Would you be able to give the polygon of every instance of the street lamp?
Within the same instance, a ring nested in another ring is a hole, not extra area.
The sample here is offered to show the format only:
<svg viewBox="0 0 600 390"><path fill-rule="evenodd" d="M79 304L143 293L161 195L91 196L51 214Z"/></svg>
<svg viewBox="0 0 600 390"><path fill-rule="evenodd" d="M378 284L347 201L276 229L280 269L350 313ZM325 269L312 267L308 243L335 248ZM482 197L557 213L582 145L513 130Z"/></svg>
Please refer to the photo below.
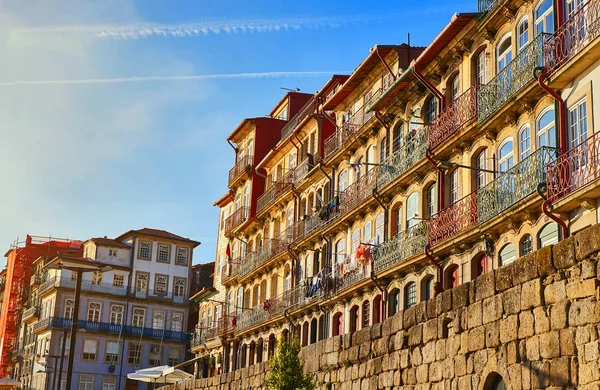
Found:
<svg viewBox="0 0 600 390"><path fill-rule="evenodd" d="M112 267L87 259L77 257L61 256L55 258L46 265L46 269L64 270L68 270L76 274L76 280L75 299L72 320L70 339L70 353L71 357L69 358L66 376L66 388L71 389L74 360L74 352L76 341L78 322L80 297L81 293L82 276L84 272L90 272L99 271L103 272L110 271Z"/></svg>

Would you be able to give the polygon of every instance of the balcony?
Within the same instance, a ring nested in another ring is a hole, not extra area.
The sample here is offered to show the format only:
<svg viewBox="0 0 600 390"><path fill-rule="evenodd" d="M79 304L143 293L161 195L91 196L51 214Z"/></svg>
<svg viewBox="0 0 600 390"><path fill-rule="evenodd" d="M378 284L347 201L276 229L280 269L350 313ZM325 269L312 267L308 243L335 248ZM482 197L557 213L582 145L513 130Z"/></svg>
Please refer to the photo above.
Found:
<svg viewBox="0 0 600 390"><path fill-rule="evenodd" d="M291 190L295 176L295 169L290 169L281 177L262 195L258 198L257 203L257 214L264 211L278 199Z"/></svg>
<svg viewBox="0 0 600 390"><path fill-rule="evenodd" d="M30 286L39 285L43 283L43 275L35 274L31 276L30 281Z"/></svg>
<svg viewBox="0 0 600 390"><path fill-rule="evenodd" d="M225 224L224 235L228 235L234 231L237 228L247 221L250 215L250 207L241 207L238 209L226 219Z"/></svg>
<svg viewBox="0 0 600 390"><path fill-rule="evenodd" d="M378 273L390 268L413 256L424 252L428 237L427 232L427 223L424 220L416 225L401 232L397 235L381 244L373 250L373 257L374 271Z"/></svg>
<svg viewBox="0 0 600 390"><path fill-rule="evenodd" d="M38 320L40 312L40 307L36 305L24 311L22 317L22 321L27 321L34 318Z"/></svg>
<svg viewBox="0 0 600 390"><path fill-rule="evenodd" d="M428 135L428 145L431 150L448 138L477 115L477 87L472 87L458 97L448 106L444 110L433 122L425 127L425 131Z"/></svg>
<svg viewBox="0 0 600 390"><path fill-rule="evenodd" d="M576 191L586 186L600 178L600 133L597 132L592 136L560 156L555 160L549 163L546 168L546 179L548 200L553 203L558 201L566 197Z"/></svg>
<svg viewBox="0 0 600 390"><path fill-rule="evenodd" d="M338 218L356 209L360 204L373 195L373 191L376 187L377 181L377 170L374 168L364 174L352 184L346 188L346 190L339 194L339 211L337 216Z"/></svg>
<svg viewBox="0 0 600 390"><path fill-rule="evenodd" d="M109 333L118 335L153 338L174 341L189 341L191 335L186 332L175 331L163 329L140 327L99 322L93 322L82 320L78 320L78 329L93 332ZM34 323L33 332L54 328L61 329L70 329L72 325L72 319L57 317L49 317Z"/></svg>
<svg viewBox="0 0 600 390"><path fill-rule="evenodd" d="M483 223L503 212L518 202L523 200L537 191L538 186L546 181L546 165L551 161L555 159L557 155L557 149L548 147L541 147L526 158L505 172L501 174L488 184L479 190L477 194L478 219L478 223Z"/></svg>
<svg viewBox="0 0 600 390"><path fill-rule="evenodd" d="M243 277L267 262L274 257L286 251L290 241L285 233L276 238L267 240L262 247L248 254L243 258L241 260L238 273L239 277Z"/></svg>
<svg viewBox="0 0 600 390"><path fill-rule="evenodd" d="M218 337L217 332L218 328L216 326L209 328L197 328L190 336L190 342L191 348L195 348L200 346L211 340L212 340Z"/></svg>
<svg viewBox="0 0 600 390"><path fill-rule="evenodd" d="M377 167L377 189L382 188L407 171L420 160L425 157L428 143L428 132L423 128L411 131L403 140L398 151L389 156L381 165Z"/></svg>
<svg viewBox="0 0 600 390"><path fill-rule="evenodd" d="M474 192L459 200L452 205L442 210L437 214L429 218L428 223L428 243L432 246L436 245L461 233L477 225L478 221L477 192Z"/></svg>
<svg viewBox="0 0 600 390"><path fill-rule="evenodd" d="M600 35L600 0L589 0L562 25L552 36L548 37L544 45L545 59L545 65L548 71L552 72L556 71L592 43L592 41ZM594 62L595 58L588 58L589 64Z"/></svg>
<svg viewBox="0 0 600 390"><path fill-rule="evenodd" d="M492 10L501 3L505 1L503 0L478 0L478 7L479 19L482 20L488 12Z"/></svg>
<svg viewBox="0 0 600 390"><path fill-rule="evenodd" d="M314 167L314 160L312 155L307 155L305 159L301 162L298 165L295 169L294 180L294 184L297 185L303 180Z"/></svg>
<svg viewBox="0 0 600 390"><path fill-rule="evenodd" d="M245 310L237 316L236 330L239 331L252 327L273 318L283 314L284 310L290 306L290 294L285 293L269 299L249 309Z"/></svg>
<svg viewBox="0 0 600 390"><path fill-rule="evenodd" d="M315 105L316 100L314 94L308 101L288 122L281 130L281 140L287 139L302 121L307 117L315 112L316 104Z"/></svg>
<svg viewBox="0 0 600 390"><path fill-rule="evenodd" d="M234 313L224 316L220 318L219 319L217 323L217 331L218 335L222 335L232 331L235 330L237 320L235 312Z"/></svg>
<svg viewBox="0 0 600 390"><path fill-rule="evenodd" d="M337 272L332 279L332 294L338 294L343 291L365 280L370 279L371 272L371 268L369 266L365 267L358 266L354 270L347 272L342 276Z"/></svg>
<svg viewBox="0 0 600 390"><path fill-rule="evenodd" d="M297 221L292 227L293 231L293 235L291 239L293 243L297 243L309 235L323 225L327 221L321 218L318 214L314 214L310 216L306 216L304 220Z"/></svg>
<svg viewBox="0 0 600 390"><path fill-rule="evenodd" d="M221 267L221 283L225 283L229 281L233 278L237 277L238 273L238 265L241 261L241 257L238 257L229 262Z"/></svg>
<svg viewBox="0 0 600 390"><path fill-rule="evenodd" d="M535 79L534 70L536 67L544 65L544 44L549 34L540 34L536 38L520 51L518 55L488 83L481 87L477 94L477 112L478 122L481 123L497 111L508 101L516 96L522 88Z"/></svg>
<svg viewBox="0 0 600 390"><path fill-rule="evenodd" d="M249 173L251 171L253 162L253 156L248 155L238 159L235 165L229 172L229 177L228 184L231 188L235 183L244 173Z"/></svg>

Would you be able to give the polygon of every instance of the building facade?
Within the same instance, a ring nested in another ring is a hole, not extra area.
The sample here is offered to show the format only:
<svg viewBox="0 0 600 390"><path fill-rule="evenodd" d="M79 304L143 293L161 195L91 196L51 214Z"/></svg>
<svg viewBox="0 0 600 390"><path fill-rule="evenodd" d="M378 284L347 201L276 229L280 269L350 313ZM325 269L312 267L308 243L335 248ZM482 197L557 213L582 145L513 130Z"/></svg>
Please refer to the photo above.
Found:
<svg viewBox="0 0 600 390"><path fill-rule="evenodd" d="M14 378L20 380L25 389L65 388L67 359L75 358L72 383L80 389L144 389L145 385L127 379L127 374L142 368L167 364L176 365L186 360L189 340L187 329L190 290L192 282L192 253L198 242L161 230L144 228L127 232L114 239L94 238L83 242L83 257L72 258L92 262L100 267L109 267L109 271L83 272L79 309L77 344L71 349L69 331L73 321L76 274L66 269L49 269L45 267L54 257L41 256L35 262L27 303L22 315L17 348L21 357L14 370ZM59 255L60 259L70 259L66 256Z"/></svg>
<svg viewBox="0 0 600 390"><path fill-rule="evenodd" d="M593 121L599 107L594 99L600 54L599 1L540 0L535 2L515 0L495 1L479 0L479 13L456 14L428 47L377 44L350 76L335 76L290 117L283 127L268 129L277 140L265 151L253 148L259 133L252 120L246 120L227 138L236 150L236 164L229 176L230 202L220 224L231 251L231 271L220 282L227 298L220 311L229 317L227 325L216 330L222 348L224 373L264 361L274 352L277 338L294 331L304 346L329 337L359 331L447 290L513 262L516 258L555 243L599 221L600 167L598 160L598 138ZM281 102L272 114L276 118Z"/></svg>

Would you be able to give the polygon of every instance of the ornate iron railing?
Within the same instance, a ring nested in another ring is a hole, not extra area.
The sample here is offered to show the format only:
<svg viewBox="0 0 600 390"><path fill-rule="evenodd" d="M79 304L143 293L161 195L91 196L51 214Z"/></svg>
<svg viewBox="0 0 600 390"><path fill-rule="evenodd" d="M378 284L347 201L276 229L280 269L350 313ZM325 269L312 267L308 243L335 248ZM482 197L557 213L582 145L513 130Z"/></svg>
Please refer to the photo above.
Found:
<svg viewBox="0 0 600 390"><path fill-rule="evenodd" d="M338 218L352 210L353 210L372 195L377 183L377 169L372 169L365 173L355 182L348 187L344 192L339 194L339 207Z"/></svg>
<svg viewBox="0 0 600 390"><path fill-rule="evenodd" d="M217 333L220 335L227 333L234 330L236 326L237 320L237 312L233 312L229 314L220 318L219 319L217 323Z"/></svg>
<svg viewBox="0 0 600 390"><path fill-rule="evenodd" d="M294 182L296 184L300 183L307 175L312 169L314 166L313 160L314 162L314 160L312 155L307 155L305 159L301 162L298 165L295 169Z"/></svg>
<svg viewBox="0 0 600 390"><path fill-rule="evenodd" d="M30 286L39 285L42 283L43 283L43 275L37 274L35 274L31 276L30 282Z"/></svg>
<svg viewBox="0 0 600 390"><path fill-rule="evenodd" d="M583 50L589 43L600 35L600 0L589 0L576 12L572 14L566 22L551 36L546 41L544 46L545 58L545 65L547 69L552 72L558 69L577 54Z"/></svg>
<svg viewBox="0 0 600 390"><path fill-rule="evenodd" d="M284 293L269 299L255 306L240 313L237 318L236 330L243 330L268 320L282 314L284 310L290 306L291 301L289 293Z"/></svg>
<svg viewBox="0 0 600 390"><path fill-rule="evenodd" d="M221 282L224 283L228 281L232 278L237 276L238 272L238 266L241 262L242 261L241 257L237 257L230 262L228 262L224 265L221 268Z"/></svg>
<svg viewBox="0 0 600 390"><path fill-rule="evenodd" d="M581 188L600 178L600 133L597 132L591 137L564 153L555 160L549 163L546 168L546 181L548 198L551 202L555 202L563 198L576 190Z"/></svg>
<svg viewBox="0 0 600 390"><path fill-rule="evenodd" d="M288 245L291 241L291 235L286 232L277 237L266 241L264 245L257 250L246 255L241 261L238 272L239 276L242 277L248 274L263 264L267 262L272 258L286 251Z"/></svg>
<svg viewBox="0 0 600 390"><path fill-rule="evenodd" d="M505 172L501 174L492 181L478 191L477 195L478 199L477 203L478 211L478 222L482 223L496 216L505 210L537 191L538 185L546 181L546 172L545 168L548 163L556 158L558 149L549 147L541 147L526 158Z"/></svg>
<svg viewBox="0 0 600 390"><path fill-rule="evenodd" d="M482 122L494 113L505 103L512 98L525 86L534 79L534 68L544 65L544 43L549 34L540 34L536 38L520 51L518 55L488 83L480 87L477 96L477 110L478 122Z"/></svg>
<svg viewBox="0 0 600 390"><path fill-rule="evenodd" d="M412 167L415 163L424 158L427 150L427 132L422 128L411 131L403 140L399 150L391 155L377 167L377 188L382 188Z"/></svg>
<svg viewBox="0 0 600 390"><path fill-rule="evenodd" d="M212 327L208 328L197 327L194 331L190 336L190 344L192 348L200 346L204 344L208 341L212 340L218 337L218 329L217 325Z"/></svg>
<svg viewBox="0 0 600 390"><path fill-rule="evenodd" d="M231 186L233 182L245 172L252 167L253 161L253 156L248 155L237 160L233 168L230 169L229 173L229 177L228 184Z"/></svg>
<svg viewBox="0 0 600 390"><path fill-rule="evenodd" d="M428 219L428 241L429 245L433 246L469 229L478 223L477 193L473 192L459 200L452 205L444 209L437 214Z"/></svg>
<svg viewBox="0 0 600 390"><path fill-rule="evenodd" d="M225 221L225 227L224 232L227 236L230 233L242 224L247 221L250 215L250 207L241 207L233 213Z"/></svg>
<svg viewBox="0 0 600 390"><path fill-rule="evenodd" d="M264 210L276 200L281 196L291 189L295 175L295 168L290 169L280 178L263 194L258 198L257 203L257 213Z"/></svg>
<svg viewBox="0 0 600 390"><path fill-rule="evenodd" d="M287 139L301 122L308 116L315 112L316 105L315 103L316 99L314 94L308 101L288 122L281 130L281 140Z"/></svg>
<svg viewBox="0 0 600 390"><path fill-rule="evenodd" d="M428 135L428 144L430 149L433 149L468 122L477 116L477 87L473 86L457 98L448 106L444 110L433 122L425 127Z"/></svg>
<svg viewBox="0 0 600 390"><path fill-rule="evenodd" d="M332 293L335 294L355 285L366 279L370 279L371 271L369 266L365 267L357 266L357 268L344 274L343 276L339 275L335 275L332 279Z"/></svg>
<svg viewBox="0 0 600 390"><path fill-rule="evenodd" d="M32 318L39 318L40 311L40 307L38 306L33 306L23 312L22 319L24 321L28 320Z"/></svg>
<svg viewBox="0 0 600 390"><path fill-rule="evenodd" d="M506 0L478 0L478 6L479 20L482 20L488 12L492 10L501 3L505 1Z"/></svg>
<svg viewBox="0 0 600 390"><path fill-rule="evenodd" d="M427 229L427 224L424 220L416 225L401 232L394 237L381 244L373 250L373 259L374 269L376 273L380 272L393 266L419 253L423 253L428 240Z"/></svg>

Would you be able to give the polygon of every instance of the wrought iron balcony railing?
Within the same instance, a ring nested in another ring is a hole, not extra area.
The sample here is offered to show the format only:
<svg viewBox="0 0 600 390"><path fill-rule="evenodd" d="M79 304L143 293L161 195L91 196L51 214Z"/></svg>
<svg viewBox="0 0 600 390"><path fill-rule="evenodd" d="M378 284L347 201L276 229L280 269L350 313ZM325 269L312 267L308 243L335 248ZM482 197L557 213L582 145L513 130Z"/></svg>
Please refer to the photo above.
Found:
<svg viewBox="0 0 600 390"><path fill-rule="evenodd" d="M237 276L238 272L238 265L239 265L241 261L241 257L238 257L229 262L222 266L221 271L221 282L224 283L231 279L232 278Z"/></svg>
<svg viewBox="0 0 600 390"><path fill-rule="evenodd" d="M459 200L450 206L442 210L437 214L428 219L428 241L429 245L433 246L469 229L478 223L477 193L473 192Z"/></svg>
<svg viewBox="0 0 600 390"><path fill-rule="evenodd" d="M225 220L225 224L224 233L227 235L237 228L245 222L247 221L250 215L250 207L241 207L234 212Z"/></svg>
<svg viewBox="0 0 600 390"><path fill-rule="evenodd" d="M316 99L314 94L308 101L288 122L281 130L281 140L287 139L302 121L307 117L315 112L316 106Z"/></svg>
<svg viewBox="0 0 600 390"><path fill-rule="evenodd" d="M258 198L257 203L257 213L265 210L269 206L274 203L277 199L286 193L291 190L294 181L295 175L295 169L290 169L280 178L263 194Z"/></svg>
<svg viewBox="0 0 600 390"><path fill-rule="evenodd" d="M243 330L251 327L266 321L277 316L282 315L284 310L290 306L290 294L284 293L269 299L249 309L245 310L237 316L236 330Z"/></svg>
<svg viewBox="0 0 600 390"><path fill-rule="evenodd" d="M488 83L482 86L477 93L477 110L478 122L482 122L498 110L502 105L515 96L518 92L535 78L534 71L536 67L544 65L544 43L549 35L547 34L540 34L521 50L517 56Z"/></svg>
<svg viewBox="0 0 600 390"><path fill-rule="evenodd" d="M365 173L345 190L344 192L339 194L339 208L338 217L340 217L351 211L356 209L361 203L373 195L373 191L376 187L377 181L377 170L373 168L369 171Z"/></svg>
<svg viewBox="0 0 600 390"><path fill-rule="evenodd" d="M192 348L194 348L204 344L209 341L214 339L218 337L218 326L214 326L209 328L203 328L197 327L194 332L190 336L190 344Z"/></svg>
<svg viewBox="0 0 600 390"><path fill-rule="evenodd" d="M237 314L234 312L220 318L219 319L217 323L217 333L220 335L225 334L234 330L235 330L237 322Z"/></svg>
<svg viewBox="0 0 600 390"><path fill-rule="evenodd" d="M376 273L383 271L419 253L423 253L428 240L427 229L427 224L424 220L416 225L401 232L394 237L389 239L373 249L373 259L374 269Z"/></svg>
<svg viewBox="0 0 600 390"><path fill-rule="evenodd" d="M575 191L583 187L600 178L600 133L598 132L591 137L580 143L561 155L555 160L549 163L546 168L546 181L548 198L550 202L555 202L565 197Z"/></svg>
<svg viewBox="0 0 600 390"><path fill-rule="evenodd" d="M265 263L274 257L286 251L287 247L290 242L291 237L285 232L278 237L266 241L263 246L253 252L249 253L242 259L238 269L238 275L241 277L245 276Z"/></svg>
<svg viewBox="0 0 600 390"><path fill-rule="evenodd" d="M37 274L35 274L31 276L30 282L30 286L39 285L42 283L43 283L43 275Z"/></svg>
<svg viewBox="0 0 600 390"><path fill-rule="evenodd" d="M23 322L33 318L39 318L40 311L40 307L36 305L36 306L31 307L23 312L22 318Z"/></svg>
<svg viewBox="0 0 600 390"><path fill-rule="evenodd" d="M548 37L544 45L545 59L545 66L551 73L555 71L580 52L596 38L600 35L600 0L588 0L578 11L572 14L569 18L552 36Z"/></svg>
<svg viewBox="0 0 600 390"><path fill-rule="evenodd" d="M357 284L371 277L371 267L369 266L363 267L359 265L354 270L344 273L343 276L338 273L336 273L332 279L332 286L331 293L336 294Z"/></svg>
<svg viewBox="0 0 600 390"><path fill-rule="evenodd" d="M503 0L478 0L478 6L479 20L482 20L488 12L492 10L501 3L505 1Z"/></svg>
<svg viewBox="0 0 600 390"><path fill-rule="evenodd" d="M382 188L404 173L425 156L427 149L428 134L423 128L411 131L403 140L398 151L389 156L381 165L377 167L377 188Z"/></svg>
<svg viewBox="0 0 600 390"><path fill-rule="evenodd" d="M305 159L301 162L298 165L295 169L294 184L300 183L314 167L314 160L312 155L307 155Z"/></svg>
<svg viewBox="0 0 600 390"><path fill-rule="evenodd" d="M243 173L248 171L252 168L253 160L253 155L247 155L237 160L233 168L231 168L229 172L229 176L228 185L231 186Z"/></svg>
<svg viewBox="0 0 600 390"><path fill-rule="evenodd" d="M473 86L453 101L444 110L433 122L424 127L428 136L429 149L433 149L450 136L457 131L469 121L477 116L477 87Z"/></svg>
<svg viewBox="0 0 600 390"><path fill-rule="evenodd" d="M482 223L494 217L537 191L538 185L546 181L546 165L551 161L555 159L557 155L557 149L549 147L541 147L526 158L505 172L496 177L496 178L478 191L477 195L478 219L478 223Z"/></svg>

